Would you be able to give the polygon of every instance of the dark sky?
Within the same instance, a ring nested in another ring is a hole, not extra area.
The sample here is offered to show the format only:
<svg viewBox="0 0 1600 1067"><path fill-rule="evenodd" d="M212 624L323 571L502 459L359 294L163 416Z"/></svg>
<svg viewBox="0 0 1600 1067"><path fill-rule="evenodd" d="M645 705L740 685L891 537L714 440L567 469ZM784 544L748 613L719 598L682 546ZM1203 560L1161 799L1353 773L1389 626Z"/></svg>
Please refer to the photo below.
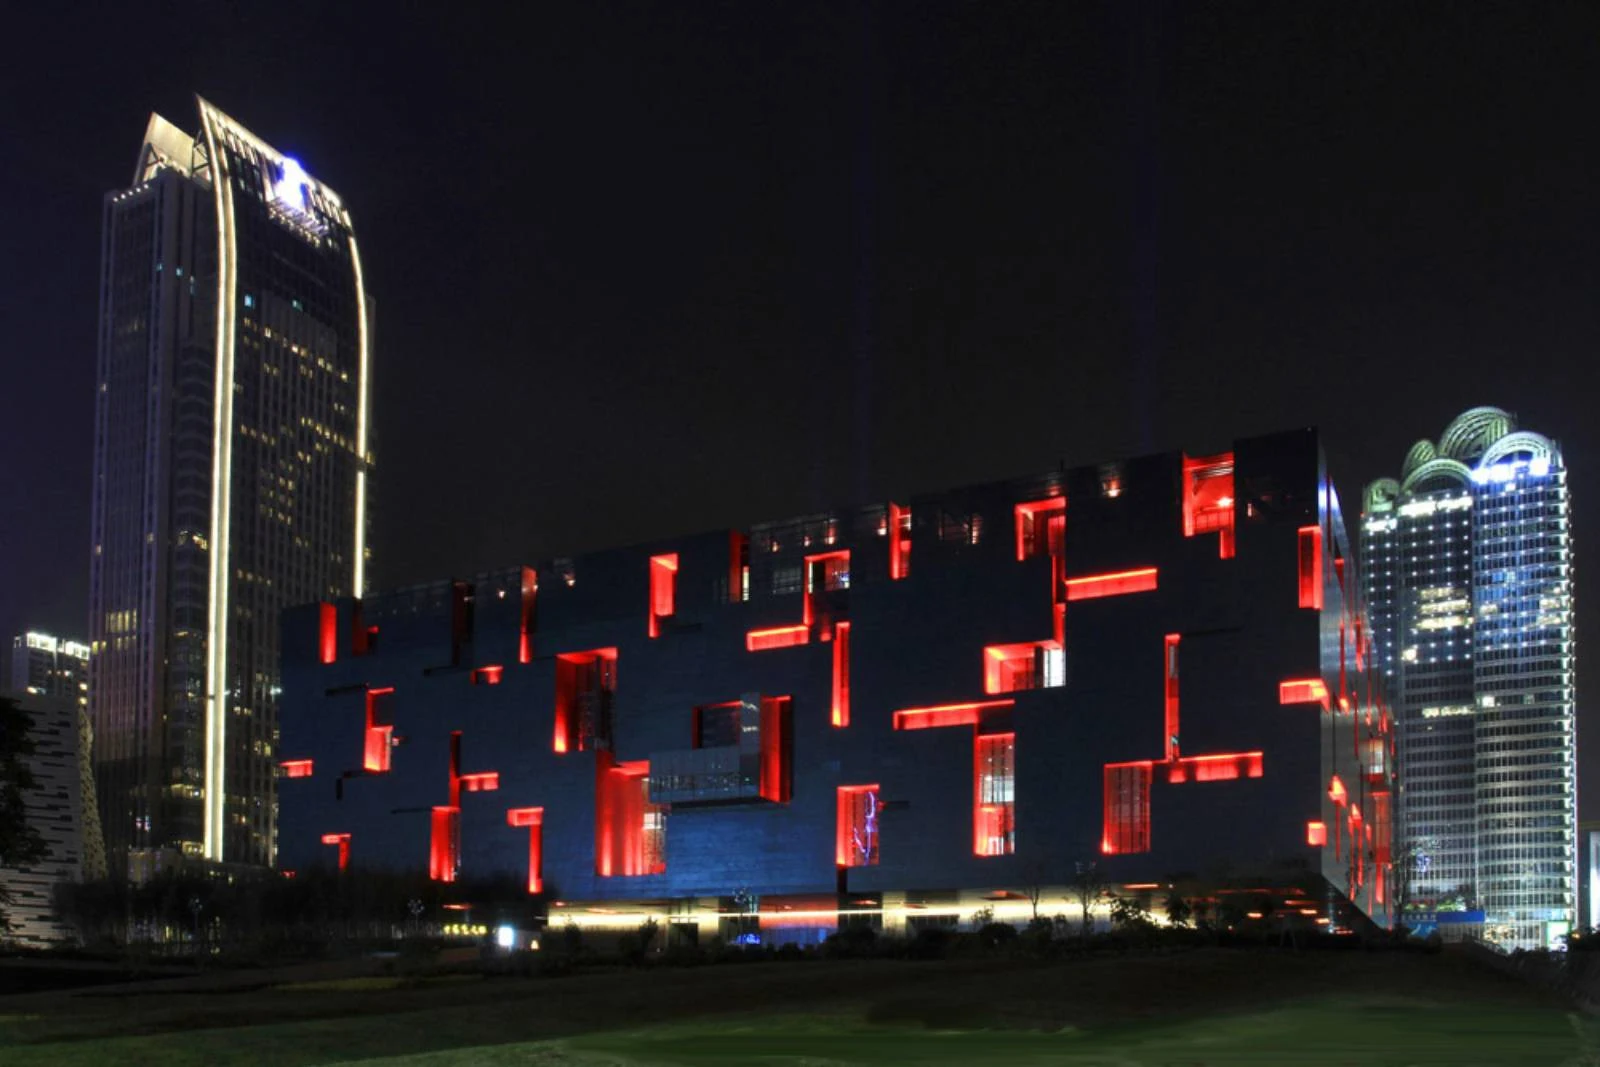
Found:
<svg viewBox="0 0 1600 1067"><path fill-rule="evenodd" d="M197 90L306 166L352 206L377 318L378 580L385 587L598 547L1149 450L1220 448L1236 435L1319 424L1350 510L1369 479L1396 471L1407 445L1473 404L1498 403L1562 443L1573 474L1579 561L1600 557L1600 490L1587 489L1600 438L1588 363L1600 347L1599 7L1589 4L1156 4L580 3L476 11L471 5L225 4L24 5L6 14L0 65L0 634L31 625L84 634L98 249L102 193L127 184L151 109L193 130ZM1588 647L1597 647L1593 597L1579 593Z"/></svg>

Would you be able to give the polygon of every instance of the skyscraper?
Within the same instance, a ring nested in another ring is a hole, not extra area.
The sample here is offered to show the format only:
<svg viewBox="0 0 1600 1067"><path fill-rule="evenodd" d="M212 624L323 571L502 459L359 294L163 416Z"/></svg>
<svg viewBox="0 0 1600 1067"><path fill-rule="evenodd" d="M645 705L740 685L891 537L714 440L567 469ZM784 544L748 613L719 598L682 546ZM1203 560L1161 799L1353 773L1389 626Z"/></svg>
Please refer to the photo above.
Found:
<svg viewBox="0 0 1600 1067"><path fill-rule="evenodd" d="M1437 444L1421 439L1409 451L1398 479L1379 479L1366 490L1361 536L1375 651L1399 719L1401 856L1409 860L1411 901L1420 910L1482 912L1485 936L1507 948L1554 944L1571 927L1577 903L1577 820L1572 594L1567 474L1558 445L1535 433L1517 430L1512 415L1486 406L1467 411L1450 424Z"/></svg>
<svg viewBox="0 0 1600 1067"><path fill-rule="evenodd" d="M88 647L80 642L60 639L45 633L31 631L14 637L8 683L15 692L66 699L81 708L86 702Z"/></svg>
<svg viewBox="0 0 1600 1067"><path fill-rule="evenodd" d="M349 213L335 192L204 99L198 101L199 132L193 135L152 114L130 188L107 195L104 219L92 528L90 705L96 736L96 767L109 851L118 858L154 849L211 860L269 863L274 847L273 759L277 736L278 614L285 604L364 590L366 560L370 309Z"/></svg>

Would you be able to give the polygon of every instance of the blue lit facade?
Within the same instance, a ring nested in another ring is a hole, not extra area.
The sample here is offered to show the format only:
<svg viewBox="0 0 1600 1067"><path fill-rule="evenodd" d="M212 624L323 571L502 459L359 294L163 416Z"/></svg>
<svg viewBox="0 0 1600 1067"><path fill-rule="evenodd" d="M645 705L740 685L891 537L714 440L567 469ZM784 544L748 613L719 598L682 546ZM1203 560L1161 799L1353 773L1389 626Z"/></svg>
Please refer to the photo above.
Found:
<svg viewBox="0 0 1600 1067"><path fill-rule="evenodd" d="M1195 459L1171 453L533 564L473 579L303 606L285 614L279 791L279 866L426 869L441 882L512 872L554 899L553 920L626 927L646 917L726 934L739 915L769 937L831 929L840 911L859 911L892 930L992 907L1001 918L1026 918L1028 887L1047 887L1042 913L1058 913L1079 864L1097 863L1111 882L1162 894L1173 879L1274 887L1286 915L1342 923L1350 901L1382 923L1387 917L1389 767L1387 721L1359 635L1364 627L1354 561L1314 430L1237 441L1230 452Z"/></svg>

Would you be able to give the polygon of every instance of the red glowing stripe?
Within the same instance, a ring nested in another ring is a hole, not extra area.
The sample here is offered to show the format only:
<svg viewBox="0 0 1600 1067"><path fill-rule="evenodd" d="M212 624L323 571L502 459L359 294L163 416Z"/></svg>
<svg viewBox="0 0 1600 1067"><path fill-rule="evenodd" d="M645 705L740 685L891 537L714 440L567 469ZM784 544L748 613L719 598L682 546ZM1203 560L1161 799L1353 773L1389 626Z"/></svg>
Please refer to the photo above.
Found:
<svg viewBox="0 0 1600 1067"><path fill-rule="evenodd" d="M1176 760L1179 755L1179 728L1180 714L1179 691L1179 666L1178 659L1181 634L1167 634L1164 639L1164 712L1165 734L1163 747L1169 760Z"/></svg>
<svg viewBox="0 0 1600 1067"><path fill-rule="evenodd" d="M1319 703L1326 709L1330 707L1329 692L1324 682L1319 678L1286 680L1280 683L1280 704L1285 705L1309 703Z"/></svg>
<svg viewBox="0 0 1600 1067"><path fill-rule="evenodd" d="M1055 512L1064 512L1066 505L1065 497L1055 497L1046 499L1015 504L1015 525L1016 557L1019 562L1033 555L1042 555L1039 518ZM1042 547L1047 551L1047 544Z"/></svg>
<svg viewBox="0 0 1600 1067"><path fill-rule="evenodd" d="M329 833L321 835L321 844L331 846L337 846L338 850L337 856L338 870L343 871L347 869L349 860L351 835L348 831L340 833Z"/></svg>
<svg viewBox="0 0 1600 1067"><path fill-rule="evenodd" d="M459 775L460 787L467 792L494 791L499 788L499 776L497 771L489 771Z"/></svg>
<svg viewBox="0 0 1600 1067"><path fill-rule="evenodd" d="M453 883L456 879L459 865L459 808L452 806L437 806L432 809L430 845L430 880Z"/></svg>
<svg viewBox="0 0 1600 1067"><path fill-rule="evenodd" d="M507 824L512 827L529 829L528 893L535 894L542 892L542 821L544 809L540 807L526 807L507 809Z"/></svg>
<svg viewBox="0 0 1600 1067"><path fill-rule="evenodd" d="M809 643L809 626L804 623L793 625L747 632L747 650L751 652L803 645Z"/></svg>
<svg viewBox="0 0 1600 1067"><path fill-rule="evenodd" d="M903 508L891 502L888 506L887 531L889 539L889 558L890 576L892 580L901 580L909 575L909 558L911 543L909 539L910 513L909 507Z"/></svg>
<svg viewBox="0 0 1600 1067"><path fill-rule="evenodd" d="M760 703L760 768L759 793L764 799L776 803L788 803L790 796L789 755L785 744L790 706L788 697L762 697Z"/></svg>
<svg viewBox="0 0 1600 1067"><path fill-rule="evenodd" d="M532 630L537 594L537 575L535 569L523 567L521 577L521 604L518 653L519 663L528 664L532 657Z"/></svg>
<svg viewBox="0 0 1600 1067"><path fill-rule="evenodd" d="M337 607L330 603L321 603L319 607L319 632L320 660L324 665L335 662L337 654Z"/></svg>
<svg viewBox="0 0 1600 1067"><path fill-rule="evenodd" d="M500 685L503 675L503 667L499 665L489 665L472 671L470 677L471 684Z"/></svg>
<svg viewBox="0 0 1600 1067"><path fill-rule="evenodd" d="M850 622L840 621L834 625L834 641L832 671L831 722L834 727L848 727L850 718Z"/></svg>
<svg viewBox="0 0 1600 1067"><path fill-rule="evenodd" d="M1070 601L1091 599L1157 590L1158 576L1158 567L1150 567L1125 571L1066 579L1066 599Z"/></svg>
<svg viewBox="0 0 1600 1067"><path fill-rule="evenodd" d="M1299 607L1321 610L1324 604L1323 587L1323 536L1321 526L1304 526L1298 530Z"/></svg>
<svg viewBox="0 0 1600 1067"><path fill-rule="evenodd" d="M864 799L871 795L870 806L875 813L880 786L876 784L871 785L841 786L837 788L836 843L836 865L840 868L873 865L876 861L876 855L859 855L856 845L856 836L859 831L865 841L868 837L868 828L864 824L867 816L862 807L869 802Z"/></svg>
<svg viewBox="0 0 1600 1067"><path fill-rule="evenodd" d="M653 638L659 637L659 620L675 615L675 588L680 556L676 553L651 557L650 562L649 578L650 582L650 609L648 619L648 637Z"/></svg>
<svg viewBox="0 0 1600 1067"><path fill-rule="evenodd" d="M1181 758L1169 764L1168 779L1169 783L1222 781L1262 777L1264 772L1264 759L1262 751L1245 753L1208 755Z"/></svg>
<svg viewBox="0 0 1600 1067"><path fill-rule="evenodd" d="M367 689L363 761L363 769L370 773L388 773L391 767L393 724L381 724L377 721L379 699L394 694L393 687Z"/></svg>
<svg viewBox="0 0 1600 1067"><path fill-rule="evenodd" d="M313 776L313 759L298 759L282 761L279 765L282 778L305 778Z"/></svg>
<svg viewBox="0 0 1600 1067"><path fill-rule="evenodd" d="M894 730L916 730L960 726L978 726L982 712L987 710L1014 706L1015 700L1006 699L897 710L893 714L892 722Z"/></svg>

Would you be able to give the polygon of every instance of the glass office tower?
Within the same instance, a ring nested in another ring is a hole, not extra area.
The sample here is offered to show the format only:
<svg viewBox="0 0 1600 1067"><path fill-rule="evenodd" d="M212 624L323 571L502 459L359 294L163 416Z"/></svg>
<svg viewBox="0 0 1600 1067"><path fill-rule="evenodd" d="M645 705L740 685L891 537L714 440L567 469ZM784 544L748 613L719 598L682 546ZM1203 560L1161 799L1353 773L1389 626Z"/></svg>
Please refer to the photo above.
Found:
<svg viewBox="0 0 1600 1067"><path fill-rule="evenodd" d="M182 856L260 864L272 862L275 825L273 770L277 731L279 613L284 605L332 595L359 594L366 584L370 309L350 217L339 197L300 166L202 99L196 135L152 114L130 188L107 195L104 218L92 526L90 708L96 736L95 760L108 849L139 873Z"/></svg>
<svg viewBox="0 0 1600 1067"><path fill-rule="evenodd" d="M1399 724L1401 854L1409 864L1409 904L1413 911L1481 917L1484 937L1506 948L1556 946L1574 921L1577 898L1577 819L1572 581L1567 474L1558 445L1537 434L1516 429L1512 416L1498 409L1477 407L1453 421L1437 444L1419 440L1406 457L1399 480L1382 479L1367 488L1362 526L1365 577L1378 661L1388 677Z"/></svg>

